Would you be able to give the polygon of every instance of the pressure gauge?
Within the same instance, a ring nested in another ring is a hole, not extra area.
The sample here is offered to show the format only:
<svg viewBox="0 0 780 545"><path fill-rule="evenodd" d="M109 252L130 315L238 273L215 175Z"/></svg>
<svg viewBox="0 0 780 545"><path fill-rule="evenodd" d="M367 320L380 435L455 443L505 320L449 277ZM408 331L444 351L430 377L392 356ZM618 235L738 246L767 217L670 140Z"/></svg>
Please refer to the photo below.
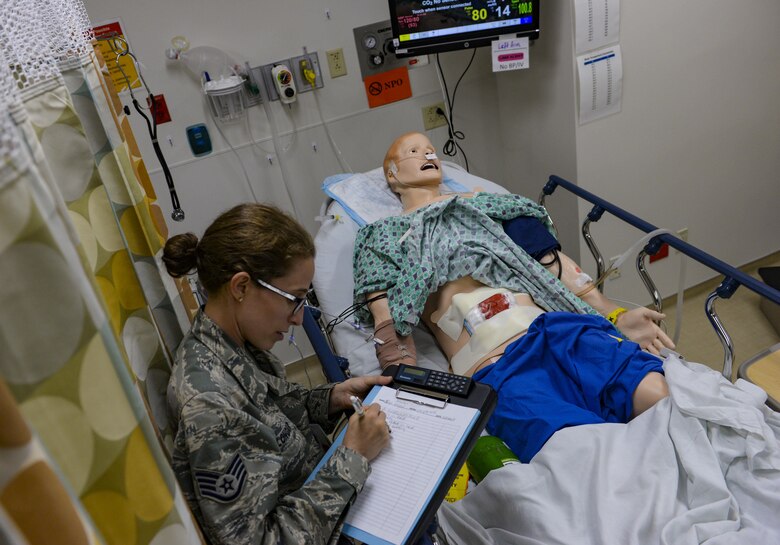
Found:
<svg viewBox="0 0 780 545"><path fill-rule="evenodd" d="M364 47L368 50L376 48L377 43L377 39L375 35L371 34L366 34L363 38L362 42Z"/></svg>

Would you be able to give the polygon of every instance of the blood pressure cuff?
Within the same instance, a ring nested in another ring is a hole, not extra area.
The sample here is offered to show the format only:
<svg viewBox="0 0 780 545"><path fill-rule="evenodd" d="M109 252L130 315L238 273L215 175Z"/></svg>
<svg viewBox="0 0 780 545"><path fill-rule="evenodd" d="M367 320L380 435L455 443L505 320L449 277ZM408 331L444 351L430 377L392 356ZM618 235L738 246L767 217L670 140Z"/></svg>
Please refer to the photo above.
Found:
<svg viewBox="0 0 780 545"><path fill-rule="evenodd" d="M396 333L393 320L387 320L375 325L374 338L381 342L375 343L375 351L382 370L392 364L396 364L403 363L409 365L417 365L417 359L416 348L412 336L401 336Z"/></svg>
<svg viewBox="0 0 780 545"><path fill-rule="evenodd" d="M553 250L560 250L561 246L555 238L540 219L533 217L523 216L519 216L513 219L504 221L502 225L505 232L512 240L532 257L538 261Z"/></svg>

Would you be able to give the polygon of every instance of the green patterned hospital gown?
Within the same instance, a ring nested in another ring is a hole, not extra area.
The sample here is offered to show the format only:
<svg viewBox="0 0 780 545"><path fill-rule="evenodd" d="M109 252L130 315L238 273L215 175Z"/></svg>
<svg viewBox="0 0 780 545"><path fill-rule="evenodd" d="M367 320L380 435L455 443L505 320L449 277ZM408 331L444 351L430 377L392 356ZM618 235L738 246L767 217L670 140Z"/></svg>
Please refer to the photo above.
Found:
<svg viewBox="0 0 780 545"><path fill-rule="evenodd" d="M563 311L594 314L598 313L570 291L554 276L512 241L502 228L501 221L523 216L539 217L550 228L549 220L543 207L522 196L478 193L472 198L457 196L431 204L407 214L385 218L360 229L357 234L353 259L355 279L355 302L363 302L369 293L387 290L391 314L398 334L407 335L418 322L428 296L448 282L468 276L490 287L500 287L531 295L537 305L548 311ZM360 320L370 322L371 316L367 309L363 308L357 313Z"/></svg>

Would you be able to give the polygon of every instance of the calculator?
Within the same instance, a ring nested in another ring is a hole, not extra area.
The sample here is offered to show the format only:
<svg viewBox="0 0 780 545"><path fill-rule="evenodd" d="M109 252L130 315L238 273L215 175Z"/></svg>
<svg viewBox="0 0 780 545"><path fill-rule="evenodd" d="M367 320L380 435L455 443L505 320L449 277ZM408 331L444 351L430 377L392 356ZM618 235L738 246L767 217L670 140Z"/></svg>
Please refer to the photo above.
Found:
<svg viewBox="0 0 780 545"><path fill-rule="evenodd" d="M419 388L423 388L437 391L456 396L466 397L468 394L473 382L471 378L454 374L403 364L399 364L394 379L396 383L412 385Z"/></svg>

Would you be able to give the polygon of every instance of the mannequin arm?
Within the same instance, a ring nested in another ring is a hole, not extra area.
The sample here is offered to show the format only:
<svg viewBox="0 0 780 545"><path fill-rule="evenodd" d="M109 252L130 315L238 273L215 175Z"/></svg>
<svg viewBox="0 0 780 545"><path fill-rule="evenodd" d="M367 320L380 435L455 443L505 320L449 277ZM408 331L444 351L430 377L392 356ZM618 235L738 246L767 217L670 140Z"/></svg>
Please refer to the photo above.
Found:
<svg viewBox="0 0 780 545"><path fill-rule="evenodd" d="M592 280L586 280L580 267L570 258L561 252L557 252L560 258L560 265L552 259L552 253L547 255L542 259L543 263L553 262L547 269L557 277L559 266L562 267L561 280L563 284L602 315L609 318L618 329L630 339L638 344L644 349L657 355L662 347L674 348L674 343L655 322L665 318L664 314L642 307L626 311L599 291Z"/></svg>
<svg viewBox="0 0 780 545"><path fill-rule="evenodd" d="M369 309L374 319L374 327L375 349L380 365L383 371L388 365L402 363L409 365L416 365L416 349L412 335L404 336L397 335L387 299L386 297L369 303ZM371 299L386 292L376 292L369 295L366 299Z"/></svg>

